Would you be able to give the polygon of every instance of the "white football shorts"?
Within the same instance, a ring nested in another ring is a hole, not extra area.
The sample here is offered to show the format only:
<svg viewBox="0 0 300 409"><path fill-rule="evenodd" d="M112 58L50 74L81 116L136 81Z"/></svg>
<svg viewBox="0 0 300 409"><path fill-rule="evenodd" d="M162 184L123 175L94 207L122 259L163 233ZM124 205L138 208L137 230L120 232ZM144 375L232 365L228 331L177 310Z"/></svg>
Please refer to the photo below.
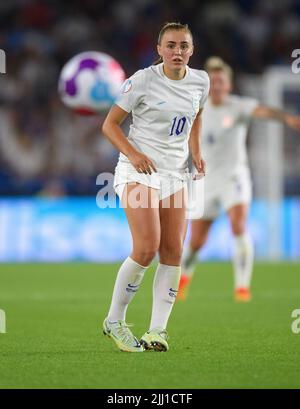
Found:
<svg viewBox="0 0 300 409"><path fill-rule="evenodd" d="M177 172L168 172L164 170L152 173L151 175L137 172L135 168L129 163L119 162L116 167L114 181L114 188L120 199L122 198L125 187L127 183L136 183L148 186L158 191L160 201L174 194L187 186L188 174Z"/></svg>
<svg viewBox="0 0 300 409"><path fill-rule="evenodd" d="M252 184L250 174L249 172L241 172L241 173L222 178L217 181L217 183L209 180L209 178L204 177L203 206L203 214L201 218L207 220L214 220L219 216L222 210L226 211L238 204L249 204L252 199Z"/></svg>

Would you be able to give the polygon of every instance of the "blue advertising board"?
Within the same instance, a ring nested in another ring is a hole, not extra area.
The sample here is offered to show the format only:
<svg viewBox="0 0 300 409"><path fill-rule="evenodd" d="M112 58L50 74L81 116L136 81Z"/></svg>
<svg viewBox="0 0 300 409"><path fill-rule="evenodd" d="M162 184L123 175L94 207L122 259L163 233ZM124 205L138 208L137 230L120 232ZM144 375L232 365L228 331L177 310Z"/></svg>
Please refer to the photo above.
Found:
<svg viewBox="0 0 300 409"><path fill-rule="evenodd" d="M119 261L127 257L131 250L131 237L123 209L117 208L99 209L94 198L75 198L57 199L25 198L23 199L0 199L0 262L50 262L73 261L108 262ZM282 259L291 260L300 259L300 199L290 199L284 201L280 207L280 219L281 231L280 253ZM249 229L255 244L256 259L268 259L268 248L269 238L272 232L267 224L269 209L268 205L262 201L253 201L249 218ZM229 260L231 253L231 233L228 221L223 214L214 224L207 243L201 253L201 260Z"/></svg>

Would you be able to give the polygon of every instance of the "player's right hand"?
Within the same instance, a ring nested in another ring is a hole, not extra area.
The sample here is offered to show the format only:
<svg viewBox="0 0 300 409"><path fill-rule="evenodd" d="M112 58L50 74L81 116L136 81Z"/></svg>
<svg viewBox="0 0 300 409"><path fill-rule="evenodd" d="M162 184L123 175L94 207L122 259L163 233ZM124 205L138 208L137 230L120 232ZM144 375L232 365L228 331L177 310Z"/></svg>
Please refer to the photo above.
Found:
<svg viewBox="0 0 300 409"><path fill-rule="evenodd" d="M157 172L157 170L154 164L153 163L147 156L140 152L136 151L133 152L127 155L128 158L131 163L137 171L137 172L147 174L152 174L152 171Z"/></svg>

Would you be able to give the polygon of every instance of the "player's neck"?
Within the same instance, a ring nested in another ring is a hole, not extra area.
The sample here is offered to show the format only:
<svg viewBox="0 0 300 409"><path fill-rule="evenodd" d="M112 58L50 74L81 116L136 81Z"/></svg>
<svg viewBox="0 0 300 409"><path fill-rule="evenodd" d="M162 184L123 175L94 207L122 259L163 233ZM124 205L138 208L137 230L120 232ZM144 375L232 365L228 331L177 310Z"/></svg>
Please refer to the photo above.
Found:
<svg viewBox="0 0 300 409"><path fill-rule="evenodd" d="M167 69L169 68L164 65L163 64L163 69L164 75L168 78L172 80L180 80L184 78L186 74L186 68L183 68L179 70L173 70Z"/></svg>

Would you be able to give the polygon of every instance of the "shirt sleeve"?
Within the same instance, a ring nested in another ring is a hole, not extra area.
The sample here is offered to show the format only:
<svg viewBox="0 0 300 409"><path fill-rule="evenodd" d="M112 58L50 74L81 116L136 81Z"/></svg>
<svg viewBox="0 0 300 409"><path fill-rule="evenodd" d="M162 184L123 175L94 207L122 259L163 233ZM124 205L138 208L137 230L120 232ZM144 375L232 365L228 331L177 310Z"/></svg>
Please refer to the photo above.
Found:
<svg viewBox="0 0 300 409"><path fill-rule="evenodd" d="M122 86L119 94L116 100L115 104L124 110L129 113L142 102L145 93L144 74L143 70L139 70L139 71L125 81Z"/></svg>
<svg viewBox="0 0 300 409"><path fill-rule="evenodd" d="M241 120L247 121L251 119L251 116L256 107L259 105L259 101L253 98L244 97L240 99L239 104L240 112L240 116Z"/></svg>
<svg viewBox="0 0 300 409"><path fill-rule="evenodd" d="M199 109L202 109L207 100L209 92L210 86L210 81L207 73L205 71L205 83L203 92L201 98L200 97Z"/></svg>

